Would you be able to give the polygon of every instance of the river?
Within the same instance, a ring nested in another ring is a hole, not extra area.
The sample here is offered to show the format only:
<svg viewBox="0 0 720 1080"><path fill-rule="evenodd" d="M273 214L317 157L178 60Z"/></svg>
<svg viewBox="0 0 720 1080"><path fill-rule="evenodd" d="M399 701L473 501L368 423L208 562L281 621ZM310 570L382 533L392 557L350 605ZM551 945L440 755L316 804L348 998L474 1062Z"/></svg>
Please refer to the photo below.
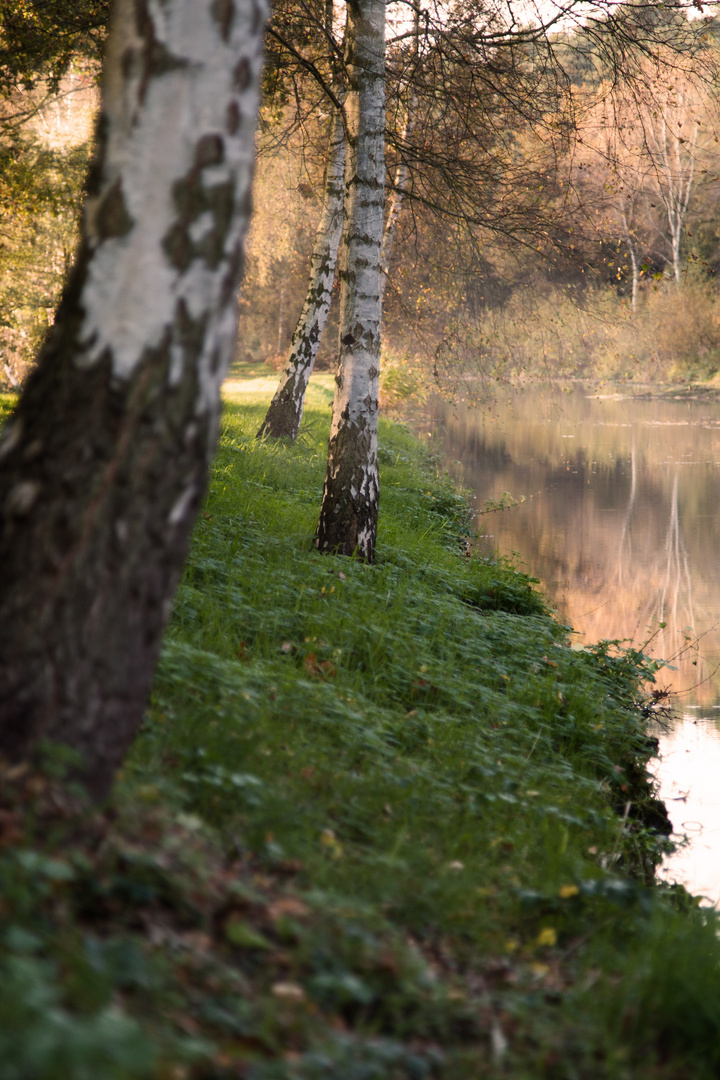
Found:
<svg viewBox="0 0 720 1080"><path fill-rule="evenodd" d="M672 691L673 720L659 730L660 756L655 773L677 835L685 834L691 842L668 859L661 872L716 905L720 900L720 514L720 398L704 394L657 398L629 392L614 393L575 385L572 389L530 386L489 409L435 402L427 422L427 433L475 498L484 551L515 556L520 566L538 578L562 617L587 643L605 638L647 642L647 653L672 662L657 675L657 685ZM482 513L488 500L517 504L500 512Z"/></svg>

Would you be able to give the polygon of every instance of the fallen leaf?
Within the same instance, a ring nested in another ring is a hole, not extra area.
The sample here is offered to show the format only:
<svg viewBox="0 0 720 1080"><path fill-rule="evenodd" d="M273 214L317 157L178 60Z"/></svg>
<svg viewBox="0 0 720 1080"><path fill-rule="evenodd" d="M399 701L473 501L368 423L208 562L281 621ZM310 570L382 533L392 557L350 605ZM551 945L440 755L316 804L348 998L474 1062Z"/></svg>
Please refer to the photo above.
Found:
<svg viewBox="0 0 720 1080"><path fill-rule="evenodd" d="M273 947L265 936L248 924L240 920L231 918L225 925L225 933L227 938L232 944L242 948L249 948L266 950Z"/></svg>
<svg viewBox="0 0 720 1080"><path fill-rule="evenodd" d="M322 830L320 841L323 846L328 850L332 858L335 859L342 857L343 849L333 830L327 828Z"/></svg>
<svg viewBox="0 0 720 1080"><path fill-rule="evenodd" d="M300 918L306 918L310 913L309 907L300 900L294 897L283 897L274 902L268 909L268 914L274 922L285 916Z"/></svg>
<svg viewBox="0 0 720 1080"><path fill-rule="evenodd" d="M282 1000L299 1002L304 1000L306 996L304 989L298 984L290 982L279 982L272 985L271 992L274 996Z"/></svg>

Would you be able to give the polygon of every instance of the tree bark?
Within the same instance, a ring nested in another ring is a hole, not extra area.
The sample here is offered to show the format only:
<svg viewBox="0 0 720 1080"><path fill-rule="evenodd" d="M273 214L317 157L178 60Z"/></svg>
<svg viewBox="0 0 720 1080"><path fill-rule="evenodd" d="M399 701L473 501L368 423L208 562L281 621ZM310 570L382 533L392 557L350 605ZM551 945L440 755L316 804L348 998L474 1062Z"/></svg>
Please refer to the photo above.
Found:
<svg viewBox="0 0 720 1080"><path fill-rule="evenodd" d="M381 297L382 303L388 279L396 232L405 193L407 189L410 173L407 156L402 156L395 169L394 180L384 227L382 246L382 273L380 281ZM410 79L404 129L402 134L400 154L407 155L407 147L412 138L418 104L418 95ZM420 8L417 4L413 13L414 40L413 55L414 66L417 65L419 53L420 21Z"/></svg>
<svg viewBox="0 0 720 1080"><path fill-rule="evenodd" d="M40 739L64 742L79 751L82 776L94 797L103 797L141 722L162 635L186 551L189 532L203 494L218 427L220 386L235 348L237 295L249 209L264 9L261 0L118 0L109 42L96 154L90 171L80 250L50 333L0 446L0 753L17 760L29 756Z"/></svg>
<svg viewBox="0 0 720 1080"><path fill-rule="evenodd" d="M324 208L316 233L308 289L304 305L292 338L289 357L278 387L258 434L258 438L264 437L296 439L302 419L306 389L311 376L331 302L337 256L342 227L345 157L345 137L341 114L336 110L331 123L324 187Z"/></svg>
<svg viewBox="0 0 720 1080"><path fill-rule="evenodd" d="M408 186L410 172L407 160L401 160L396 167L391 198L384 228L382 247L382 272L380 283L382 301L387 283L390 267L395 236L402 206L403 199ZM417 95L413 92L407 107L406 119L402 139L403 144L407 144L412 136L415 115L417 108Z"/></svg>
<svg viewBox="0 0 720 1080"><path fill-rule="evenodd" d="M340 308L339 357L325 482L316 543L321 551L357 555L372 562L376 543L379 488L377 452L378 389L382 303L381 289L384 200L385 54L385 0L348 0L349 92L346 107L348 134L343 232L340 265Z"/></svg>

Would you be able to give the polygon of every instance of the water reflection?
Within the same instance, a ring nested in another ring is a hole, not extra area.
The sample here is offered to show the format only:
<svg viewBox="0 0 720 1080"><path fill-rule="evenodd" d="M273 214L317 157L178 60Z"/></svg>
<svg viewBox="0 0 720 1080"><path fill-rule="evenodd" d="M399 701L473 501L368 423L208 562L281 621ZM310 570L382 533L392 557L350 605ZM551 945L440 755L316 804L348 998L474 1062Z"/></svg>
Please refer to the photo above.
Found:
<svg viewBox="0 0 720 1080"><path fill-rule="evenodd" d="M480 410L437 404L431 427L466 486L475 492L479 508L507 492L522 502L512 510L478 516L486 548L505 554L516 552L553 599L561 615L587 642L609 637L648 643L649 653L671 660L674 670L664 668L658 680L672 689L687 717L661 738L663 756L658 776L676 828L693 833L692 821L702 823L702 837L673 858L671 872L694 889L720 900L720 738L714 719L720 698L720 569L716 555L720 544L717 510L720 492L720 401L709 398L669 400L595 394L579 387L572 394L535 388L519 393L489 416Z"/></svg>
<svg viewBox="0 0 720 1080"><path fill-rule="evenodd" d="M720 732L714 717L686 711L674 724L670 730L661 734L662 757L654 769L661 791L677 833L686 833L690 842L687 847L675 853L666 863L664 869L667 876L686 884L691 891L706 898L709 903L716 904L720 898L720 800L718 796L718 777L720 773Z"/></svg>

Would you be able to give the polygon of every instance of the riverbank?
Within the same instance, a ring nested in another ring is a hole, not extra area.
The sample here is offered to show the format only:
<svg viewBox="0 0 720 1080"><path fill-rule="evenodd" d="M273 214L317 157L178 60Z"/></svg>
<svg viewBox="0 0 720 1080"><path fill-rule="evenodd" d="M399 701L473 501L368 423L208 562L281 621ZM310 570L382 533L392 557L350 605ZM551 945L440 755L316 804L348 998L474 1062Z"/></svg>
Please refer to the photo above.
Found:
<svg viewBox="0 0 720 1080"><path fill-rule="evenodd" d="M187 1077L196 1080L276 1080L511 1077L600 1080L716 1077L720 1063L720 954L714 915L696 910L684 894L648 885L664 841L646 780L645 763L651 750L637 702L640 659L603 648L578 652L526 577L506 564L466 557L467 506L426 450L401 426L384 424L381 437L382 507L376 566L316 554L312 544L325 461L331 390L322 378L311 392L303 433L295 447L255 441L267 400L266 385L231 384L213 481L172 616L148 718L107 811L79 816L52 776L5 772L0 812L3 964L0 986L0 1079Z"/></svg>

